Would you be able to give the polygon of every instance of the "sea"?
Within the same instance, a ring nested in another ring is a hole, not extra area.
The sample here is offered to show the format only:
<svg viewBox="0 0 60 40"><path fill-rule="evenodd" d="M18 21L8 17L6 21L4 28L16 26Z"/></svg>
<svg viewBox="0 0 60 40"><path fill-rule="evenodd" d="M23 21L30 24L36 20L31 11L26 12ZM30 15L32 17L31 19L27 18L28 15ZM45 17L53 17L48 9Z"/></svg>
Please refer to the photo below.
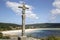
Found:
<svg viewBox="0 0 60 40"><path fill-rule="evenodd" d="M45 30L41 29L43 30L37 29L29 29L25 31L26 36L30 37L28 36L38 38L47 37L51 36L60 37L60 30ZM20 30L12 30L10 31L4 31L1 33L6 34L13 35L14 34L20 36L22 31Z"/></svg>
<svg viewBox="0 0 60 40"><path fill-rule="evenodd" d="M60 37L60 30L38 30L38 32L33 32L29 34L27 35L29 35L36 38L40 38L47 37L51 36Z"/></svg>

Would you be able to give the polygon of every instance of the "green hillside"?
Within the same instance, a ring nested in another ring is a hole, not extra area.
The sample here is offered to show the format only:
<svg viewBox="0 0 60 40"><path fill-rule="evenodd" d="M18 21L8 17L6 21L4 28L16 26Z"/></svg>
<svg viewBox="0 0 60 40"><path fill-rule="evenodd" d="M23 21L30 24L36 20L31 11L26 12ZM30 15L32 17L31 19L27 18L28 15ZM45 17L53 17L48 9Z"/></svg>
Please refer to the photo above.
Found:
<svg viewBox="0 0 60 40"><path fill-rule="evenodd" d="M28 24L26 25L26 29L31 28L60 28L60 23L39 23L37 24ZM15 24L9 23L0 23L0 31L7 30L18 30L22 28L22 25Z"/></svg>
<svg viewBox="0 0 60 40"><path fill-rule="evenodd" d="M40 23L36 24L30 24L25 26L28 27L28 26L34 28L60 28L60 23Z"/></svg>
<svg viewBox="0 0 60 40"><path fill-rule="evenodd" d="M7 30L14 30L12 29L20 26L20 25L9 23L0 23L0 31Z"/></svg>

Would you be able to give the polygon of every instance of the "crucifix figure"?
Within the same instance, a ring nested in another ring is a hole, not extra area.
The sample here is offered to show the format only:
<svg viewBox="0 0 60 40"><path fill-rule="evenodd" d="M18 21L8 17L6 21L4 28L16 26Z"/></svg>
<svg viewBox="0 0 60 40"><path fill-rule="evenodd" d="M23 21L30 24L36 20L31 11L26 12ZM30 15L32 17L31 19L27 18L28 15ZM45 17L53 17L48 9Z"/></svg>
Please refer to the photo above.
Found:
<svg viewBox="0 0 60 40"><path fill-rule="evenodd" d="M17 8L22 8L22 36L25 36L25 10L28 9L25 5L25 4L24 2L22 7L20 6Z"/></svg>

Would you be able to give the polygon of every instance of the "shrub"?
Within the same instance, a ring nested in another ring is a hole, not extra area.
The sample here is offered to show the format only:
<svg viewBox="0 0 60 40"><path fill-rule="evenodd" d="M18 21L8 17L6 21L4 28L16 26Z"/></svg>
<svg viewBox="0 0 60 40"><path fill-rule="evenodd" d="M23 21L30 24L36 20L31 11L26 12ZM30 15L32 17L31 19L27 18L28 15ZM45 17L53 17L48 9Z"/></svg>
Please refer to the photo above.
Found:
<svg viewBox="0 0 60 40"><path fill-rule="evenodd" d="M53 36L50 36L46 39L49 40L57 40L55 36L51 35Z"/></svg>

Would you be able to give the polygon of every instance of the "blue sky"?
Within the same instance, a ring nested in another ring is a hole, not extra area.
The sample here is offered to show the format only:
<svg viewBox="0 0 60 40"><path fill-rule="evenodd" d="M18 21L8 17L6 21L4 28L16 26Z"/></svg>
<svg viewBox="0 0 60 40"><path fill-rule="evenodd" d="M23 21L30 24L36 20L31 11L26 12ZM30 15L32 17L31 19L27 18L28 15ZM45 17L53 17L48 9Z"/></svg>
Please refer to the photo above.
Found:
<svg viewBox="0 0 60 40"><path fill-rule="evenodd" d="M58 4L55 4L53 5L54 2L55 2L55 0L24 0L27 6L28 5L28 6L32 6L32 10L29 11L32 12L31 14L33 14L32 17L29 18L29 15L27 15L27 17L26 17L26 24L33 24L33 23L51 23L51 22L54 22L55 23L56 22L56 23L60 23L60 19L59 18L60 18L60 15L59 14L60 14L60 12L59 13L55 13L55 11L54 11L55 9L59 9L58 11L60 11L60 8L58 8L56 5L58 5ZM20 14L18 15L18 13L14 12L14 10L12 10L13 7L11 5L8 4L11 3L11 2L14 3L15 2L15 3L19 3L22 2L22 0L0 0L0 22L4 22L4 23L15 23L15 24L21 24L22 19L21 19L21 11ZM35 18L38 18L38 19L35 19ZM51 11L53 11L51 12ZM6 4L7 3L7 4ZM60 4L59 5L60 5ZM11 7L10 6L11 6ZM53 10L54 9L54 10ZM16 11L16 10L15 10ZM54 13L53 12L54 12Z"/></svg>

